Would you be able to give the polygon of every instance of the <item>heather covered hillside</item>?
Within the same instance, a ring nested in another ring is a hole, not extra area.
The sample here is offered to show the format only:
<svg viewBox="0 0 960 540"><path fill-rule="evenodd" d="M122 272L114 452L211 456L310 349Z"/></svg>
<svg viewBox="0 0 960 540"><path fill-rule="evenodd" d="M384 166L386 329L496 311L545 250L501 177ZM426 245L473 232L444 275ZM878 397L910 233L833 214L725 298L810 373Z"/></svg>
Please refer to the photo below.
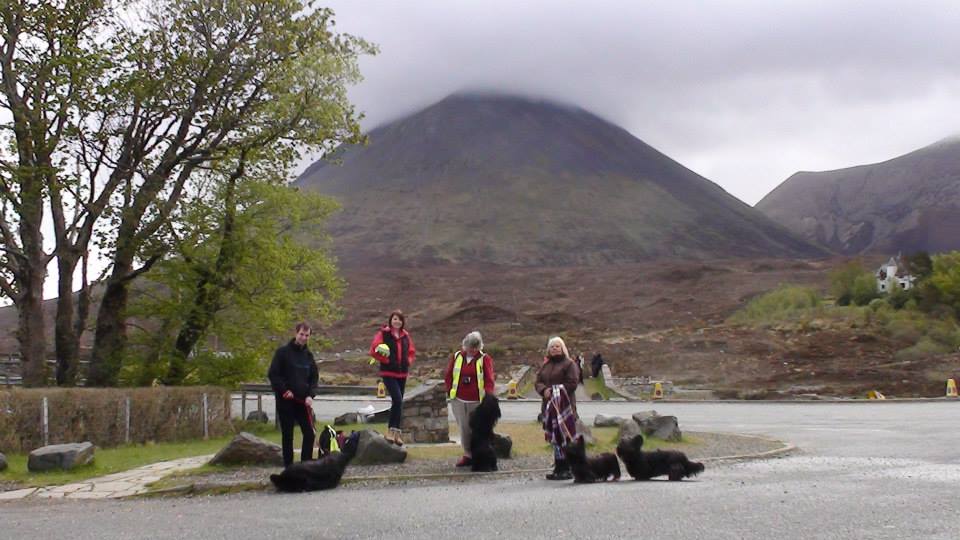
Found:
<svg viewBox="0 0 960 540"><path fill-rule="evenodd" d="M330 223L335 249L344 265L387 259L415 264L481 262L511 265L624 263L642 261L652 257L693 258L775 256L815 256L823 253L700 176L615 125L579 108L524 98L499 95L455 94L417 113L370 131L369 145L344 148L333 162L321 161L306 169L297 185L338 197L344 208Z"/></svg>

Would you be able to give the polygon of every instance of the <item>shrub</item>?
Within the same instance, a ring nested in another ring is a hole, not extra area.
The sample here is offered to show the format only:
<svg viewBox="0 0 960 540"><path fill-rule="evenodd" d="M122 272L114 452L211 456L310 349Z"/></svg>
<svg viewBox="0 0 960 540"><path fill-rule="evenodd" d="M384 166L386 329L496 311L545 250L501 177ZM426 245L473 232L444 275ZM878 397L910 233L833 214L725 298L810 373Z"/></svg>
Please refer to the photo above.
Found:
<svg viewBox="0 0 960 540"><path fill-rule="evenodd" d="M820 307L822 302L818 293L810 288L792 285L786 285L751 300L745 307L733 315L730 320L736 323L762 323L793 318Z"/></svg>
<svg viewBox="0 0 960 540"><path fill-rule="evenodd" d="M908 361L919 360L931 356L948 352L949 349L943 345L936 342L928 337L924 337L915 344L899 351L893 357L898 361Z"/></svg>
<svg viewBox="0 0 960 540"><path fill-rule="evenodd" d="M853 282L850 292L851 301L857 305L863 306L868 304L874 299L879 297L875 277L870 273L865 273L856 277Z"/></svg>

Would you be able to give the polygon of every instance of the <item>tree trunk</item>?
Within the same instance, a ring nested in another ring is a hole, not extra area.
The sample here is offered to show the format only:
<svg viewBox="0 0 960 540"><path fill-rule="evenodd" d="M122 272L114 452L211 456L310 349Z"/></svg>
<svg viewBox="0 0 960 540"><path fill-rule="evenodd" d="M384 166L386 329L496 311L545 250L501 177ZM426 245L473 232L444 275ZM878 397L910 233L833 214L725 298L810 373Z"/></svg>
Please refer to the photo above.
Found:
<svg viewBox="0 0 960 540"><path fill-rule="evenodd" d="M227 285L232 281L235 264L236 187L237 181L244 175L245 159L244 154L237 169L228 180L224 201L224 219L221 229L220 246L216 261L212 272L202 272L195 288L194 303L187 318L177 336L174 353L164 383L168 385L181 384L186 374L186 362L199 340L207 331L213 322L217 312L222 308L222 295Z"/></svg>
<svg viewBox="0 0 960 540"><path fill-rule="evenodd" d="M43 239L41 231L43 198L41 184L37 176L27 172L21 183L20 236L23 254L20 269L20 293L17 303L19 326L17 335L21 351L23 385L27 387L47 386L46 346L45 323L43 309L43 287L46 275L47 256L43 251Z"/></svg>
<svg viewBox="0 0 960 540"><path fill-rule="evenodd" d="M17 334L21 352L23 385L27 387L39 387L47 385L47 369L45 359L46 347L45 329L42 300L42 278L38 286L32 287L21 296L17 305L19 326Z"/></svg>
<svg viewBox="0 0 960 540"><path fill-rule="evenodd" d="M94 341L87 380L87 386L115 386L127 340L125 315L128 299L129 281L126 276L132 272L132 266L129 262L124 266L118 266L116 261L113 271L108 279L97 317Z"/></svg>
<svg viewBox="0 0 960 540"><path fill-rule="evenodd" d="M72 290L73 276L79 257L71 253L61 253L58 258L58 267L59 275L57 309L55 323L56 381L58 386L75 386L79 359L79 337L74 320L74 294Z"/></svg>

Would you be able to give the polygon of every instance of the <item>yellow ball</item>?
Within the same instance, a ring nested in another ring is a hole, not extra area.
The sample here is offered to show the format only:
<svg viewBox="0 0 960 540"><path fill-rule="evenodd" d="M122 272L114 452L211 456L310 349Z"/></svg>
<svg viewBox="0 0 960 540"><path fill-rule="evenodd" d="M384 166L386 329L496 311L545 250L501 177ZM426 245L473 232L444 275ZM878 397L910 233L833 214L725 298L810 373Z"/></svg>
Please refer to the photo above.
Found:
<svg viewBox="0 0 960 540"><path fill-rule="evenodd" d="M389 356L390 352L390 349L388 345L381 343L375 349L377 353L383 356Z"/></svg>

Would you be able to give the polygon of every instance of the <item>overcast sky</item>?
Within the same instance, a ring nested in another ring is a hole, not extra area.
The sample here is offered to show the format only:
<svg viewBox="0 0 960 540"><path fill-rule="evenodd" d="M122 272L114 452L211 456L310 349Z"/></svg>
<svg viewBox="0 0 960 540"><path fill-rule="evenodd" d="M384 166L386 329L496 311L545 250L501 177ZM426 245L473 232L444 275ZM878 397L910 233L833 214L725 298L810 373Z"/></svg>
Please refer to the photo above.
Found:
<svg viewBox="0 0 960 540"><path fill-rule="evenodd" d="M379 45L381 54L360 61L365 81L351 90L352 101L366 114L365 130L412 113L458 90L482 89L544 97L574 104L604 117L752 205L795 171L826 170L887 160L960 132L960 3L956 0L914 2L877 0L851 1L602 1L585 2L500 0L370 1L344 0L324 2L336 11L337 31L358 35Z"/></svg>

